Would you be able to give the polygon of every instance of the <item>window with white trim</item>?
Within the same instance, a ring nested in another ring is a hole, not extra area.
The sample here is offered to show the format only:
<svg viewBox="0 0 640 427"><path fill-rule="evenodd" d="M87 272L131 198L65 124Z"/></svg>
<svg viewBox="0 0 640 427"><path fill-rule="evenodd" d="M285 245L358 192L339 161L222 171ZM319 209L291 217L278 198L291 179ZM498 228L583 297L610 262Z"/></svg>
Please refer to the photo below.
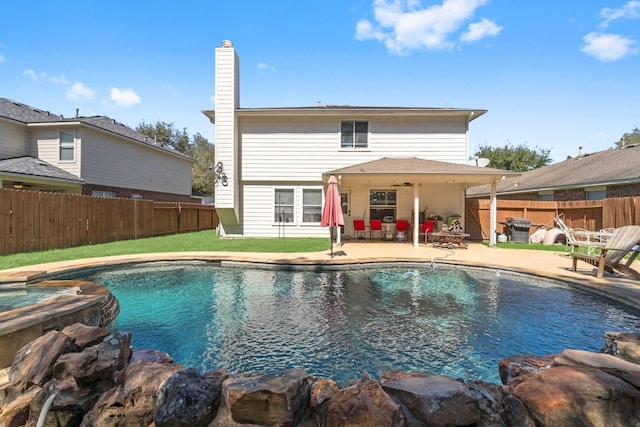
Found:
<svg viewBox="0 0 640 427"><path fill-rule="evenodd" d="M61 131L59 134L59 160L64 161L71 160L75 160L75 143L73 134Z"/></svg>
<svg viewBox="0 0 640 427"><path fill-rule="evenodd" d="M586 198L588 200L601 200L605 198L606 198L606 187L602 186L597 187L585 188Z"/></svg>
<svg viewBox="0 0 640 427"><path fill-rule="evenodd" d="M303 216L302 223L318 223L321 221L322 209L322 189L303 189Z"/></svg>
<svg viewBox="0 0 640 427"><path fill-rule="evenodd" d="M341 121L341 148L368 148L368 121Z"/></svg>
<svg viewBox="0 0 640 427"><path fill-rule="evenodd" d="M92 196L95 197L111 198L115 198L117 196L116 192L112 191L100 190L92 190Z"/></svg>
<svg viewBox="0 0 640 427"><path fill-rule="evenodd" d="M369 214L370 219L377 219L388 222L395 222L396 218L396 190L370 190L370 216Z"/></svg>
<svg viewBox="0 0 640 427"><path fill-rule="evenodd" d="M294 189L275 189L274 198L274 222L279 223L294 223Z"/></svg>

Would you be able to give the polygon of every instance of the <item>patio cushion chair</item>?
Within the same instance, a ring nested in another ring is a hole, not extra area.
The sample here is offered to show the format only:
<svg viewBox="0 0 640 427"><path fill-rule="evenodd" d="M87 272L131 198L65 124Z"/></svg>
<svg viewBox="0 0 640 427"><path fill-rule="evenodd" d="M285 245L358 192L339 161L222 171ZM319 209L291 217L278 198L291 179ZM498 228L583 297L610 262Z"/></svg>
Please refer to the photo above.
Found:
<svg viewBox="0 0 640 427"><path fill-rule="evenodd" d="M404 233L405 239L408 234L409 230L409 220L399 219L396 222L396 235L398 235L398 233Z"/></svg>
<svg viewBox="0 0 640 427"><path fill-rule="evenodd" d="M373 240L373 236L376 232L380 233L380 239L382 239L383 232L382 225L382 221L379 219L371 219L369 224L370 230L370 240Z"/></svg>
<svg viewBox="0 0 640 427"><path fill-rule="evenodd" d="M597 267L597 278L603 278L604 271L612 272L617 271L640 280L640 273L630 267L640 252L640 226L634 225L617 228L601 250L600 255L588 254L574 252L570 253L572 259L572 271L576 271L578 261L580 260ZM630 257L623 264L624 256L631 251Z"/></svg>
<svg viewBox="0 0 640 427"><path fill-rule="evenodd" d="M436 222L432 220L426 220L422 223L419 235L419 237L424 235L424 238L425 246L428 242L428 236L432 234L434 230Z"/></svg>
<svg viewBox="0 0 640 427"><path fill-rule="evenodd" d="M365 229L365 223L364 219L354 219L353 222L353 238L356 240L360 239L364 239Z"/></svg>
<svg viewBox="0 0 640 427"><path fill-rule="evenodd" d="M587 254L593 254L596 248L601 248L605 246L608 240L612 235L611 230L591 231L580 228L572 228L567 226L562 219L562 214L561 214L553 219L558 227L565 235L566 244L571 246L571 252L573 253L577 247L587 247Z"/></svg>

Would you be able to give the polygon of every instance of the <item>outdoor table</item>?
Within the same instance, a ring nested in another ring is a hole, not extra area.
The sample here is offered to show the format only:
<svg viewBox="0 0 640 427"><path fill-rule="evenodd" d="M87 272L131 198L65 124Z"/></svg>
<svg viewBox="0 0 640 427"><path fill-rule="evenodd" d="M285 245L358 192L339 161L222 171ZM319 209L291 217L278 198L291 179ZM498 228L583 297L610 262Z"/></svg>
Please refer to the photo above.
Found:
<svg viewBox="0 0 640 427"><path fill-rule="evenodd" d="M434 237L432 238L439 240L433 242L433 247L445 247L450 249L453 248L467 248L467 244L463 243L463 239L470 236L470 234L464 233L438 232L430 234Z"/></svg>

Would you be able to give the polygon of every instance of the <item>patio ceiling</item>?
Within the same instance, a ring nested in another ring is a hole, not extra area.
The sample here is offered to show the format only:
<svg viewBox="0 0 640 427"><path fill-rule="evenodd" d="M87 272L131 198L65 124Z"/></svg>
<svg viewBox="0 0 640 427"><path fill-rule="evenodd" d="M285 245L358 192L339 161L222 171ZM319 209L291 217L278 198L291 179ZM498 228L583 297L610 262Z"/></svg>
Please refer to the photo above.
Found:
<svg viewBox="0 0 640 427"><path fill-rule="evenodd" d="M414 157L384 157L380 159L329 171L323 174L324 182L332 175L340 176L343 182L347 180L353 183L365 182L398 186L410 186L417 183L457 184L464 188L485 184L490 184L503 179L520 175L520 173L498 169L421 159Z"/></svg>

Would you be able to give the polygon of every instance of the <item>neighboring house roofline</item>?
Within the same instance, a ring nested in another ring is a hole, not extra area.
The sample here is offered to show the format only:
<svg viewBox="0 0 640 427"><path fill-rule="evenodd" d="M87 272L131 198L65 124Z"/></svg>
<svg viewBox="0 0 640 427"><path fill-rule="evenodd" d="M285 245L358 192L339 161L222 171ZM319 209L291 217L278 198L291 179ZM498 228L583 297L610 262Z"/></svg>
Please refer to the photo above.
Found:
<svg viewBox="0 0 640 427"><path fill-rule="evenodd" d="M285 107L263 108L240 108L236 110L237 117L248 116L316 116L345 115L354 116L358 115L375 116L388 116L392 115L413 116L459 116L466 117L467 123L479 117L488 111L484 109L446 108L412 107L379 107L357 106L338 106L326 105L328 106L306 107ZM202 112L215 124L215 110L203 110Z"/></svg>
<svg viewBox="0 0 640 427"><path fill-rule="evenodd" d="M519 194L534 193L544 191L563 190L640 183L640 145L633 145L625 147L608 149L589 154L585 154L523 173L520 177L508 179L499 183L496 190L498 194ZM467 197L483 197L489 195L489 189L486 185L467 189Z"/></svg>
<svg viewBox="0 0 640 427"><path fill-rule="evenodd" d="M80 178L73 174L40 159L29 156L21 156L17 157L0 159L0 174L7 176L11 176L19 178L29 177L45 179L51 181L78 183L85 183L85 180Z"/></svg>
<svg viewBox="0 0 640 427"><path fill-rule="evenodd" d="M37 127L86 126L112 135L116 135L127 140L177 156L195 163L194 159L176 150L165 144L157 143L143 134L113 119L106 116L80 116L67 118L42 110L5 98L0 98L0 119L5 119L14 123L26 125L28 127Z"/></svg>

